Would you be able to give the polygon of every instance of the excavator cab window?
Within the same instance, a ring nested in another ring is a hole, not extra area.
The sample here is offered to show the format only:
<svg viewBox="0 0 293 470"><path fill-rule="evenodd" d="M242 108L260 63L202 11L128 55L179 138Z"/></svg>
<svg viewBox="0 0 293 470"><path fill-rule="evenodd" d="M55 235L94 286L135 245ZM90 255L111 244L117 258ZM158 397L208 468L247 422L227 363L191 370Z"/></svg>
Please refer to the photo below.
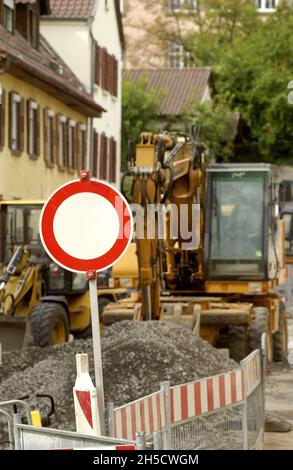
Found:
<svg viewBox="0 0 293 470"><path fill-rule="evenodd" d="M268 189L269 171L254 171L246 169L231 171L223 169L208 170L208 189L207 222L206 271L208 279L265 279L267 275L267 244L266 237L268 221L268 214L266 201Z"/></svg>
<svg viewBox="0 0 293 470"><path fill-rule="evenodd" d="M3 237L1 247L1 261L6 264L11 258L15 246L28 246L32 258L42 256L43 252L39 236L39 222L42 206L40 205L26 205L12 204L3 207L1 217L1 229Z"/></svg>
<svg viewBox="0 0 293 470"><path fill-rule="evenodd" d="M286 255L288 256L292 256L293 254L293 206L292 209L287 211L285 205L285 208L282 214L282 217L284 221L285 225L285 245Z"/></svg>

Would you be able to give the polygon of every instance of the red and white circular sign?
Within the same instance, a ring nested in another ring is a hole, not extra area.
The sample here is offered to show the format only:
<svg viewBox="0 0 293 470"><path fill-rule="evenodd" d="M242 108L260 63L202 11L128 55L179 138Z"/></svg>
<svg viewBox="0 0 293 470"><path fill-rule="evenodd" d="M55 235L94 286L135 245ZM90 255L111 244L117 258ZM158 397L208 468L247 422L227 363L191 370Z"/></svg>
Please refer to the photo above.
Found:
<svg viewBox="0 0 293 470"><path fill-rule="evenodd" d="M133 221L130 207L122 194L113 187L106 183L94 180L84 181L76 180L62 186L51 195L43 208L40 221L40 234L42 243L49 256L59 265L66 269L74 272L101 271L110 267L123 255L131 241L133 228Z"/></svg>

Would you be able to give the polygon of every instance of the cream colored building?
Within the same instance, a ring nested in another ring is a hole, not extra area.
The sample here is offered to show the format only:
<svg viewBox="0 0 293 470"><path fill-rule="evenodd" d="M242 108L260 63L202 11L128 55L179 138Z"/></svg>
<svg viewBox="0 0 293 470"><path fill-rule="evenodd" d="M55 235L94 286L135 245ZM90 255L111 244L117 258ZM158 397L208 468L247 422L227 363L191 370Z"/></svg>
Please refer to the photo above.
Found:
<svg viewBox="0 0 293 470"><path fill-rule="evenodd" d="M194 29L194 23L192 20L188 21L188 16L196 15L196 0L123 0L123 22L127 48L126 53L124 67L128 69L134 68L135 69L164 68L168 67L175 68L183 68L188 66L188 57L184 54L182 46L178 43L174 42L174 37L182 37L185 31ZM275 11L281 0L254 0L257 8L261 16L265 19L267 15ZM184 28L178 17L179 12L183 14L184 20ZM172 38L167 48L168 36ZM149 30L155 30L156 34L152 35Z"/></svg>
<svg viewBox="0 0 293 470"><path fill-rule="evenodd" d="M88 120L102 115L103 108L94 101L73 73L43 38L39 36L39 24L40 16L49 12L49 2L40 0L33 2L29 0L5 0L0 2L2 23L0 29L0 192L1 199L43 199L60 186L70 180L77 178L80 169L88 165L87 138ZM26 20L30 17L31 21Z"/></svg>
<svg viewBox="0 0 293 470"><path fill-rule="evenodd" d="M96 102L106 110L101 119L94 119L91 140L91 168L93 175L102 180L106 180L119 187L120 181L121 141L121 80L124 39L119 0L51 0L51 14L41 18L41 32L63 59L70 67Z"/></svg>

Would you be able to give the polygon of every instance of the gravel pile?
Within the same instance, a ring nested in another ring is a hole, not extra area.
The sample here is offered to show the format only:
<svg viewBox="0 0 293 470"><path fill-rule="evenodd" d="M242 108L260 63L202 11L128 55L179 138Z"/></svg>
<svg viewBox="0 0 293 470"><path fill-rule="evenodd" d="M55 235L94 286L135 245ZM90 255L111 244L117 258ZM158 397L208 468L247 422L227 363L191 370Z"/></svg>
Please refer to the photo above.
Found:
<svg viewBox="0 0 293 470"><path fill-rule="evenodd" d="M113 401L116 407L122 405L158 390L161 381L170 380L172 385L188 382L200 377L212 375L231 370L236 367L236 363L201 339L191 334L191 332L175 324L160 322L126 322L117 323L107 329L102 341L102 349L105 395L106 401ZM3 364L0 368L0 400L17 398L38 393L47 393L53 395L56 405L56 412L51 426L74 431L74 413L72 391L76 376L75 353L89 353L91 374L94 378L93 369L92 344L91 340L81 341L44 349L30 348L21 352L3 353Z"/></svg>

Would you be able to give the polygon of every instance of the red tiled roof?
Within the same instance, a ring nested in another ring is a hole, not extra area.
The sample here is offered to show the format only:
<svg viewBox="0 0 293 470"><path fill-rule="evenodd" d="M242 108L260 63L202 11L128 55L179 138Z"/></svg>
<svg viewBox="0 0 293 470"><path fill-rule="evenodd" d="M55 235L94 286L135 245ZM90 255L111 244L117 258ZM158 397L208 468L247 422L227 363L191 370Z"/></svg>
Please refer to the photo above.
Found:
<svg viewBox="0 0 293 470"><path fill-rule="evenodd" d="M161 102L160 109L160 115L172 115L176 116L180 115L191 101L201 100L204 95L207 86L211 84L211 69L207 68L187 68L183 69L165 69L143 70L125 70L122 77L135 83L142 77L146 77L147 84L145 89L155 89L157 97Z"/></svg>
<svg viewBox="0 0 293 470"><path fill-rule="evenodd" d="M85 19L94 16L98 2L95 0L50 0L50 8L51 12L49 17L45 19L68 19L66 18ZM125 40L123 30L122 20L120 8L120 0L113 0L114 4L118 27L120 39L123 49L125 48Z"/></svg>
<svg viewBox="0 0 293 470"><path fill-rule="evenodd" d="M105 110L95 102L90 94L88 94L82 84L71 70L59 56L55 52L43 37L40 38L39 50L34 49L16 30L14 34L9 33L4 27L0 25L0 59L7 59L8 72L25 79L39 88L43 88L69 106L89 116L98 116Z"/></svg>
<svg viewBox="0 0 293 470"><path fill-rule="evenodd" d="M70 18L87 18L93 16L95 9L96 4L96 0L50 0L51 14L53 17Z"/></svg>

